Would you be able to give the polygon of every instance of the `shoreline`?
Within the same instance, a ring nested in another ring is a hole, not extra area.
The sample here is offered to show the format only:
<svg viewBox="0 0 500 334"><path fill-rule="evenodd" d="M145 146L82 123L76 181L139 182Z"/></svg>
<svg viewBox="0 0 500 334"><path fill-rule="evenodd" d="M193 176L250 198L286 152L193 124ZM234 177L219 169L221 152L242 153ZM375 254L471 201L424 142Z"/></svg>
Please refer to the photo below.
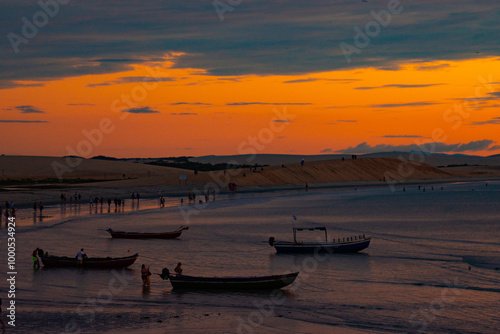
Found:
<svg viewBox="0 0 500 334"><path fill-rule="evenodd" d="M100 186L97 182L90 185L81 184L76 186L50 188L50 184L41 188L34 186L16 187L12 190L2 188L0 206L6 201L13 201L16 209L32 208L34 203L43 202L44 205L70 204L69 198L66 202L61 202L60 196L64 193L68 198L76 193L82 195L80 200L71 204L89 204L89 197L103 197L105 202L109 199L118 198L122 200L131 201L131 194L139 192L142 199L158 199L158 189L162 190L160 195L168 199L185 198L186 204L188 193L192 192L202 196L202 190L207 183L196 183L184 185L155 185L131 186ZM359 189L368 188L380 188L393 186L397 188L420 185L464 183L500 181L500 176L467 178L463 177L412 179L392 184L386 181L341 181L308 183L308 191L328 189L348 190L355 188ZM245 185L239 186L237 192L228 191L227 187L216 189L216 195L264 193L278 191L306 191L305 183L291 183L287 184L279 184Z"/></svg>
<svg viewBox="0 0 500 334"><path fill-rule="evenodd" d="M2 179L10 181L4 186L0 187L0 205L6 201L13 202L17 209L32 208L34 203L48 205L62 204L61 197L63 193L66 197L66 203L70 203L70 197L80 193L81 199L75 202L80 204L89 203L90 198L117 199L131 201L132 193L140 193L142 199L151 199L160 197L186 199L190 192L202 197L204 193L225 195L233 193L262 193L272 191L300 191L320 189L341 189L375 187L401 187L422 184L430 184L462 182L484 182L500 180L500 168L488 168L472 166L455 169L445 168L441 169L431 165L414 163L407 167L400 159L382 157L353 159L343 161L338 159L289 164L274 165L266 167L206 172L200 172L128 162L82 159L76 168L64 175L64 179L72 183L58 183L52 167L53 162L64 163L65 158L47 157L25 157L3 156L0 160L2 171ZM237 184L237 191L230 191L228 185ZM50 183L37 183L47 179L54 180ZM84 180L102 180L88 183Z"/></svg>

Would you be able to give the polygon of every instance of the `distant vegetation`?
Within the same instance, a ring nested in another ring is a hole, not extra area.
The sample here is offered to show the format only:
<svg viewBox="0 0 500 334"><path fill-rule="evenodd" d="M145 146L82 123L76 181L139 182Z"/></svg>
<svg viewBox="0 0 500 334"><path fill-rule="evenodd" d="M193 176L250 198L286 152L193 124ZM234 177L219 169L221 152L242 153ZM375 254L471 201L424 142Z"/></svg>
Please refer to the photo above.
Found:
<svg viewBox="0 0 500 334"><path fill-rule="evenodd" d="M193 157L187 156L176 157L154 158L117 158L104 156L100 155L90 159L102 160L123 161L147 164L152 165L167 167L171 167L190 170L197 171L210 171L242 168L263 167L269 165L262 165L258 164L250 165L232 165L225 163L220 163L216 164L195 162L188 160Z"/></svg>
<svg viewBox="0 0 500 334"><path fill-rule="evenodd" d="M119 160L127 160L125 159L120 159L113 157L109 157L100 155L98 156L93 157L90 159L101 160L110 160L114 161Z"/></svg>
<svg viewBox="0 0 500 334"><path fill-rule="evenodd" d="M161 166L178 168L190 170L203 171L210 171L231 169L246 168L257 167L261 167L261 165L253 165L255 166L247 165L229 165L225 163L214 164L206 163L193 162L189 161L179 162L169 162L162 160L155 161L146 163L147 164Z"/></svg>

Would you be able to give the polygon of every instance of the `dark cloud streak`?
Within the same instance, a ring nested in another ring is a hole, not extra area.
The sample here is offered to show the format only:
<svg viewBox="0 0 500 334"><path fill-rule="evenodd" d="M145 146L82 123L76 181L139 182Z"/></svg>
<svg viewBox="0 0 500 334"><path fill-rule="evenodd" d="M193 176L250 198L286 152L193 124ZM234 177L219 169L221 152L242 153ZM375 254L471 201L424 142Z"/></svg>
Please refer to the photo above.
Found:
<svg viewBox="0 0 500 334"><path fill-rule="evenodd" d="M493 125L500 124L500 117L496 117L490 120L484 121L482 121L473 122L470 124L474 126L487 125Z"/></svg>
<svg viewBox="0 0 500 334"><path fill-rule="evenodd" d="M38 120L0 120L0 123L48 123L48 121Z"/></svg>
<svg viewBox="0 0 500 334"><path fill-rule="evenodd" d="M440 103L427 102L423 101L425 102L413 102L409 103L393 104L384 104L372 105L369 107L376 108L391 108L408 107L412 107L425 106L438 104Z"/></svg>
<svg viewBox="0 0 500 334"><path fill-rule="evenodd" d="M146 114L159 113L159 111L151 109L148 105L147 107L136 108L126 109L122 111L124 112L136 114Z"/></svg>
<svg viewBox="0 0 500 334"><path fill-rule="evenodd" d="M42 110L34 107L35 106L29 105L24 105L20 106L15 106L15 109L19 110L22 113L46 113Z"/></svg>
<svg viewBox="0 0 500 334"><path fill-rule="evenodd" d="M361 90L369 90L373 89L390 88L421 88L437 86L442 84L390 84L388 85L379 86L371 87L357 87L354 89Z"/></svg>

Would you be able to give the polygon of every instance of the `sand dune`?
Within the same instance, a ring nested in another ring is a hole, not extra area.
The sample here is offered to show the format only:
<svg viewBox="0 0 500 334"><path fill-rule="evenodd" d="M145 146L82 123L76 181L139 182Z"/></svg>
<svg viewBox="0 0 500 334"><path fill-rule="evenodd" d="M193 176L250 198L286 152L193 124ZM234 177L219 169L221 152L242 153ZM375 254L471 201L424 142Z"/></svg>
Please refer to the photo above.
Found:
<svg viewBox="0 0 500 334"><path fill-rule="evenodd" d="M120 161L72 158L16 156L1 156L0 161L0 167L2 174L2 179L30 179L34 180L62 178L66 180L76 179L117 180L124 184L134 184L138 178L143 182L149 179L157 182L163 179L162 183L172 184L179 183L179 175L186 175L189 182L198 183L208 182L213 174L219 174L223 172L200 172L196 176L192 170L180 169ZM303 167L298 163L285 165L288 168L281 168L281 165L265 167L264 172L255 173L248 169L232 171L227 174L233 181L238 180L245 184L276 184L306 182L325 182L355 180L377 180L383 178L384 173L400 174L397 168L403 168L400 160L389 158L362 158L354 160L349 159L343 160L308 161ZM449 174L434 167L414 163L412 165L415 170L408 178L419 178L442 177Z"/></svg>
<svg viewBox="0 0 500 334"><path fill-rule="evenodd" d="M83 197L96 196L130 198L130 193L139 190L144 197L155 197L159 188L166 195L184 196L191 191L201 191L209 183L219 191L227 192L229 183L236 183L239 191L246 191L298 187L303 187L307 182L310 188L338 183L344 185L354 185L373 184L386 185L394 180L399 184L407 182L441 182L455 180L491 179L500 178L500 169L493 167L467 167L437 168L430 165L414 163L406 164L395 158L376 158L340 159L321 161L306 161L303 167L298 163L265 167L256 171L248 168L233 170L195 173L189 170L148 165L130 162L87 159L69 160L65 158L49 157L1 156L0 164L4 186L0 187L4 198L27 204L39 200L50 202L58 202L61 192L81 192ZM59 166L68 166L68 162L72 162L74 167L69 168L62 175L63 179L70 182L60 183L54 170L54 163ZM180 175L186 176L186 180L181 182Z"/></svg>
<svg viewBox="0 0 500 334"><path fill-rule="evenodd" d="M186 172L186 170L149 165L137 163L119 161L73 158L51 157L17 156L0 156L1 179L20 179L24 178L36 180L47 179L58 179L60 175L62 178L67 180L80 178L81 179L109 180L118 179L141 178L153 177L158 176L163 177L174 178Z"/></svg>
<svg viewBox="0 0 500 334"><path fill-rule="evenodd" d="M196 175L190 170L133 163L129 162L88 159L71 159L55 157L1 156L0 165L3 180L9 179L13 180L30 179L34 181L53 179L55 184L61 185L57 180L58 173L65 180L87 180L91 179L100 182L84 183L80 185L93 186L122 186L179 185L181 174L187 178L181 184L204 184L209 182L224 183L234 182L240 185L269 185L334 182L341 181L384 181L384 177L401 181L416 179L431 179L457 177L498 175L500 171L496 168L474 167L437 168L430 165L414 163L406 164L395 158L362 158L341 160L307 161L302 167L300 163L288 164L283 169L280 165L264 167L262 171L247 168L235 170L208 172L200 172Z"/></svg>
<svg viewBox="0 0 500 334"><path fill-rule="evenodd" d="M362 158L354 160L334 160L306 162L303 167L299 163L288 165L284 168L280 166L264 167L264 171L256 172L245 170L232 179L239 185L276 184L299 183L318 183L344 181L383 181L386 179L408 180L406 179L422 179L445 178L451 177L454 175L431 166L413 163L411 167L397 159L385 158Z"/></svg>

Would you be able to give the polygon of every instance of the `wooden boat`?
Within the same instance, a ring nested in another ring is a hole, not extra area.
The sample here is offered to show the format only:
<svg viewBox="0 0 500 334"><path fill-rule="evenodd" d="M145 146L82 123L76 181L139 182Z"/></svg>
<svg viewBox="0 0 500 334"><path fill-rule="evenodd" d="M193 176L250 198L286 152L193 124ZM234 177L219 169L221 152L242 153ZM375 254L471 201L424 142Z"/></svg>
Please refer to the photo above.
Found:
<svg viewBox="0 0 500 334"><path fill-rule="evenodd" d="M164 280L169 279L173 288L180 290L270 290L282 288L294 282L299 273L298 272L280 275L260 276L253 276L243 277L239 276L229 277L199 277L183 275L171 275L165 267L163 271L160 275Z"/></svg>
<svg viewBox="0 0 500 334"><path fill-rule="evenodd" d="M269 244L275 248L278 253L309 253L318 252L341 253L351 253L360 251L368 247L372 237L365 237L365 235L352 236L345 238L339 238L328 241L327 231L326 227L296 228L294 226L293 231L294 242L286 241L275 241L274 237L269 237ZM297 231L316 231L314 230L325 231L325 241L302 242L297 241Z"/></svg>
<svg viewBox="0 0 500 334"><path fill-rule="evenodd" d="M116 268L121 268L126 267L131 265L135 262L138 257L138 253L134 254L134 255L125 257L117 258L105 257L107 258L84 258L82 264L78 264L76 257L71 257L49 256L47 255L41 256L41 261L45 267L72 267L95 268L105 269Z"/></svg>
<svg viewBox="0 0 500 334"><path fill-rule="evenodd" d="M107 227L106 230L114 238L140 239L173 239L177 238L181 235L184 230L188 230L189 228L188 226L186 227L181 226L180 228L174 231L168 232L146 233L148 232L135 232L113 231L111 228Z"/></svg>

